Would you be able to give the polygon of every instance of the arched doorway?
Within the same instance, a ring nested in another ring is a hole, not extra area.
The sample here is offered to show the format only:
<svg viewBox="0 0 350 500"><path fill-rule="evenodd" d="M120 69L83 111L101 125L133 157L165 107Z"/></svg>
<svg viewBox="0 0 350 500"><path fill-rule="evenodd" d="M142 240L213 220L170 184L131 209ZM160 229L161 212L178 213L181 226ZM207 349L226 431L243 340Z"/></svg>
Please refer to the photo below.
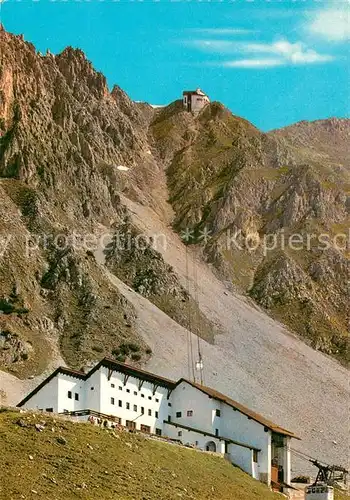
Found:
<svg viewBox="0 0 350 500"><path fill-rule="evenodd" d="M215 442L211 441L210 441L208 442L207 442L205 447L206 451L215 452L216 452L216 446Z"/></svg>

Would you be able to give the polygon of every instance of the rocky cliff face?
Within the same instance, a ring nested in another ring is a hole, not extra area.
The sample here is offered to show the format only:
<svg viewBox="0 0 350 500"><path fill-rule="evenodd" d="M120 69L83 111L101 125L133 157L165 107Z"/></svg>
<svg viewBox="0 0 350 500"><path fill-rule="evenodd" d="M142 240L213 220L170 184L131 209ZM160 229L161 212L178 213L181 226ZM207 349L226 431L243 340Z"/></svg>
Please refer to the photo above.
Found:
<svg viewBox="0 0 350 500"><path fill-rule="evenodd" d="M153 123L153 133L157 140L160 154L166 161L170 200L175 212L174 227L181 232L186 232L190 243L201 245L208 261L215 264L221 277L229 281L240 290L246 292L273 315L301 335L315 348L344 360L347 355L350 308L349 282L350 276L349 249L349 233L350 173L347 154L350 127L348 120L333 119L311 123L301 123L264 135L246 121L234 116L219 103L212 103L195 119L175 107L164 110Z"/></svg>
<svg viewBox="0 0 350 500"><path fill-rule="evenodd" d="M283 247L280 240L296 233L303 235L328 233L332 237L347 230L350 210L350 176L345 154L350 124L345 120L329 120L313 123L303 123L264 135L248 122L233 115L219 103L212 103L196 118L183 111L179 101L157 112L147 105L133 103L118 86L109 91L104 76L96 72L80 50L68 48L58 55L42 55L20 37L8 34L2 29L0 33L0 252L0 366L23 376L42 372L53 355L61 355L70 366L79 367L107 354L138 362L148 358L150 350L142 340L135 326L138 312L111 284L95 254L104 233L124 233L129 211L121 201L121 195L152 208L164 222L186 236L188 243L197 245L222 278L249 294L272 314L305 338L316 348L345 359L347 330L349 319L349 250L332 242L328 248L319 248L312 239L310 249ZM140 249L133 244L127 250L111 245L106 253L106 265L117 277L146 297L181 325L187 325L188 314L198 318L192 329L213 343L215 329L173 271L149 242ZM261 243L264 238L270 247L276 238L277 244L267 251ZM116 167L129 166L127 175ZM131 225L134 239L139 235Z"/></svg>
<svg viewBox="0 0 350 500"><path fill-rule="evenodd" d="M42 371L57 350L69 365L79 367L104 355L111 355L125 342L137 343L141 359L146 354L147 348L135 331L134 321L137 313L108 281L93 256L100 236L125 216L125 211L120 202L119 193L123 191L142 200L153 199L147 183L158 169L150 156L147 135L147 123L153 108L136 106L118 86L109 93L104 76L95 71L80 50L68 48L56 56L39 54L32 45L1 30L0 35L1 56L0 77L0 194L2 259L0 268L1 300L0 326L2 334L1 365L21 376ZM139 166L139 175L131 174L127 182L117 166ZM10 301L13 288L20 290L20 307ZM31 346L29 354L22 356L22 344ZM147 178L147 171L154 166L152 174ZM139 185L146 190L141 193Z"/></svg>

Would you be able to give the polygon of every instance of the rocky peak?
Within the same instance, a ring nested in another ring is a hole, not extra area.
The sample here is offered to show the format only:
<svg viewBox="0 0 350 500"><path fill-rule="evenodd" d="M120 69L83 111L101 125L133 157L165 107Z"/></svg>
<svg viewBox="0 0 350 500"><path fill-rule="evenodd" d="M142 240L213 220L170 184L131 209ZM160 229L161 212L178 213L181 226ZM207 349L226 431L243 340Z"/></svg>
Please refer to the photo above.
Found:
<svg viewBox="0 0 350 500"><path fill-rule="evenodd" d="M74 94L86 86L86 91L88 91L98 99L104 97L109 94L106 79L102 73L95 71L90 61L88 61L83 51L70 47L68 47L55 57L56 63L61 73L65 78L68 86L73 90Z"/></svg>
<svg viewBox="0 0 350 500"><path fill-rule="evenodd" d="M132 122L144 127L145 123L145 120L142 112L139 108L129 97L118 85L114 85L114 86L111 92L111 98L115 101L122 113L129 117Z"/></svg>

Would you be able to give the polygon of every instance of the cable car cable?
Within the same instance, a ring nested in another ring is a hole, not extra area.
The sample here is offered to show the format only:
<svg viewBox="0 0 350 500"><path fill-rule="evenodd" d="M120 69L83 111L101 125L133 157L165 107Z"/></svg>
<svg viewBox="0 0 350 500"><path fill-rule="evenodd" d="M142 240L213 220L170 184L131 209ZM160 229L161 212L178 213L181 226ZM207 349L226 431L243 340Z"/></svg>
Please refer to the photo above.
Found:
<svg viewBox="0 0 350 500"><path fill-rule="evenodd" d="M194 284L194 288L195 302L197 306L196 316L197 318L197 345L198 355L199 361L198 359L200 374L200 382L202 386L203 384L203 360L201 351L200 336L200 324L199 305L198 282L197 268L195 256L195 253L193 253L193 266Z"/></svg>
<svg viewBox="0 0 350 500"><path fill-rule="evenodd" d="M186 253L186 274L187 282L188 304L188 321L187 328L188 332L187 336L188 348L188 366L189 378L191 381L191 375L193 381L196 382L195 376L194 363L193 351L192 338L192 325L191 302L190 288L189 271L188 247L188 242L185 243Z"/></svg>

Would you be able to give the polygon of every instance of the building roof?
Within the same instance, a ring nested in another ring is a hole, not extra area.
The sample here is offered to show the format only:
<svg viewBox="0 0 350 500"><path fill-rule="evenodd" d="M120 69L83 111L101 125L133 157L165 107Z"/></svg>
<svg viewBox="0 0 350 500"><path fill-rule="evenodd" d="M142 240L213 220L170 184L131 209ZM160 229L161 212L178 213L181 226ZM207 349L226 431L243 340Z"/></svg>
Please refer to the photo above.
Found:
<svg viewBox="0 0 350 500"><path fill-rule="evenodd" d="M178 386L181 382L185 382L196 388L210 397L217 400L225 403L234 409L245 415L249 418L263 425L274 432L280 434L292 437L296 439L301 439L293 433L281 427L255 412L227 396L211 388L188 380L182 377L177 383Z"/></svg>
<svg viewBox="0 0 350 500"><path fill-rule="evenodd" d="M187 90L183 91L183 94L194 94L203 96L207 96L206 95L200 88L195 89L197 90Z"/></svg>
<svg viewBox="0 0 350 500"><path fill-rule="evenodd" d="M212 433L195 428L174 422L169 422L168 420L164 420L163 423L165 424L183 429L206 436L225 441L238 446L246 448L251 450L255 450L259 452L262 450L248 444L242 443L223 436L216 435Z"/></svg>
<svg viewBox="0 0 350 500"><path fill-rule="evenodd" d="M156 375L152 373L114 360L106 357L104 358L98 363L87 373L75 370L65 367L59 367L45 379L31 392L17 404L17 407L22 406L38 392L43 387L58 374L62 374L81 379L86 380L102 366L107 368L113 371L117 371L153 383L171 389L175 388L176 382L172 380Z"/></svg>
<svg viewBox="0 0 350 500"><path fill-rule="evenodd" d="M172 389L176 387L176 382L172 380L166 378L152 373L139 368L134 367L124 363L118 362L112 359L106 357L99 362L94 368L87 373L86 378L88 378L96 371L102 366L103 366L113 371L117 371L149 382L154 383L167 388Z"/></svg>
<svg viewBox="0 0 350 500"><path fill-rule="evenodd" d="M181 378L178 382L129 365L106 357L98 363L87 373L63 367L58 368L44 380L30 393L22 400L17 405L18 407L22 406L53 378L60 373L66 375L84 380L86 380L101 367L105 367L112 371L117 371L133 377L141 379L172 390L182 382L185 382L196 388L210 397L225 403L255 421L276 433L299 439L295 434L281 427L225 395L209 387Z"/></svg>
<svg viewBox="0 0 350 500"><path fill-rule="evenodd" d="M82 372L71 369L64 367L59 367L53 372L45 379L32 391L23 399L17 404L17 407L23 406L26 402L34 396L43 387L48 383L60 373L64 374L81 379L85 379L85 374Z"/></svg>

